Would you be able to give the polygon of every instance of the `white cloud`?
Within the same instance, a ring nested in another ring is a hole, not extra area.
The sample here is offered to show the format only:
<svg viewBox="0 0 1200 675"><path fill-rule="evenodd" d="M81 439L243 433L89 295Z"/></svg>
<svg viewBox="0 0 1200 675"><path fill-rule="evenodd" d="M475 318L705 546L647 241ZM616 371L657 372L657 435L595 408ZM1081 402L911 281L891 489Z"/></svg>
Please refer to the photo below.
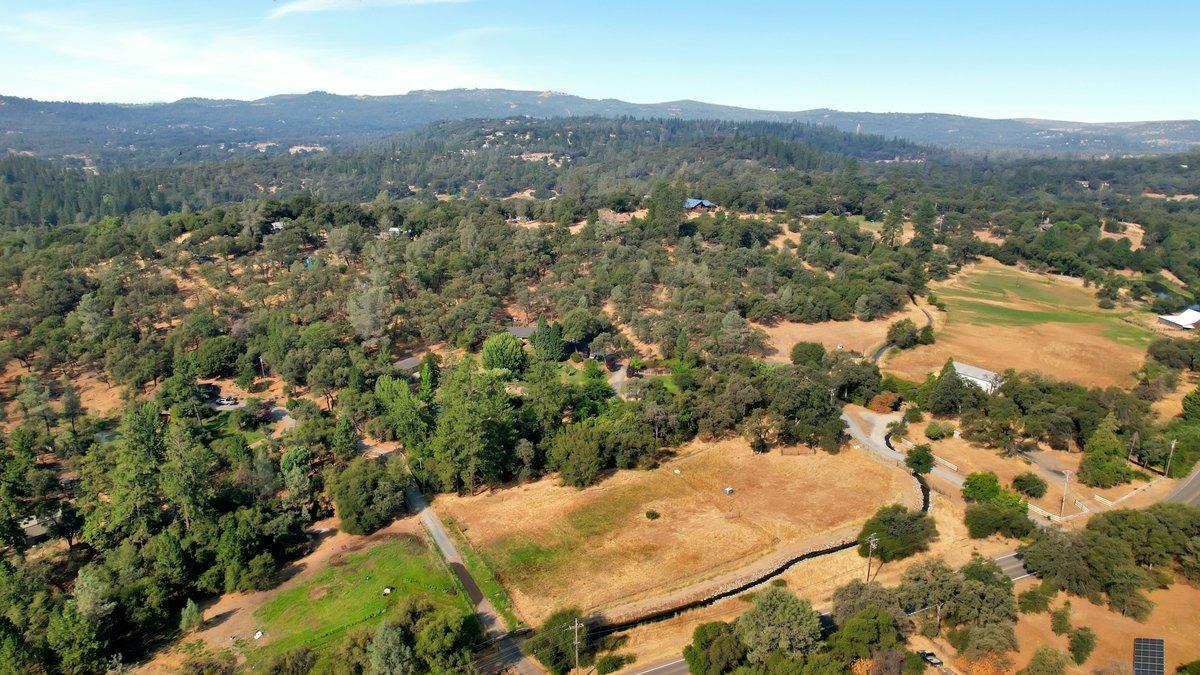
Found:
<svg viewBox="0 0 1200 675"><path fill-rule="evenodd" d="M445 4L463 2L468 0L290 0L281 4L272 10L268 16L273 19L295 13L306 13L358 9L368 7L437 4Z"/></svg>
<svg viewBox="0 0 1200 675"><path fill-rule="evenodd" d="M425 42L411 42L387 51L328 49L296 35L272 35L261 28L232 30L225 26L172 25L138 26L94 21L89 17L51 13L27 13L0 27L0 46L21 56L21 62L8 69L3 89L6 94L53 100L145 102L197 96L217 98L257 98L274 94L323 90L336 93L377 95L402 93L415 89L442 89L460 87L510 87L517 86L469 57L471 42L484 37L469 30Z"/></svg>

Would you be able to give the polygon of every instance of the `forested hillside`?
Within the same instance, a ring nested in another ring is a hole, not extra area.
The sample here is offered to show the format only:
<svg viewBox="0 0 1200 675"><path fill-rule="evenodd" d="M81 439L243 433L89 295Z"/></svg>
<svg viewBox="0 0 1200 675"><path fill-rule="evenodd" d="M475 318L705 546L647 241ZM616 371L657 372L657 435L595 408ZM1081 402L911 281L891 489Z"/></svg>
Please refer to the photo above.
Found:
<svg viewBox="0 0 1200 675"><path fill-rule="evenodd" d="M1048 120L986 119L944 114L870 113L821 109L791 112L758 110L690 101L636 104L613 99L593 100L561 93L485 89L477 90L417 91L395 96L342 96L323 92L274 96L254 101L193 99L139 105L51 102L0 96L0 130L8 149L31 152L38 157L106 168L286 154L294 148L347 148L436 121L519 116L538 118L581 116L723 120L738 123L762 121L827 125L846 132L872 134L961 150L1023 154L1072 154L1090 156L1124 153L1142 154L1187 151L1200 143L1200 123L1195 120L1093 124Z"/></svg>

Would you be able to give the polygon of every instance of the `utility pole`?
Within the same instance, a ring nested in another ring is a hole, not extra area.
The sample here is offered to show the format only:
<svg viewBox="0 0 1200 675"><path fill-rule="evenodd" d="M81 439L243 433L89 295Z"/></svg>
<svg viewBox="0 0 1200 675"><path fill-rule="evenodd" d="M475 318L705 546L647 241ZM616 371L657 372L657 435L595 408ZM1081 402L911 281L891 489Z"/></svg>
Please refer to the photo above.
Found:
<svg viewBox="0 0 1200 675"><path fill-rule="evenodd" d="M572 623L563 625L563 630L573 630L573 636L575 670L578 671L580 667L580 636L579 631L585 627L580 618L576 617Z"/></svg>
<svg viewBox="0 0 1200 675"><path fill-rule="evenodd" d="M1177 441L1173 439L1170 448L1170 452L1164 473L1164 477L1169 477L1169 472L1171 463L1172 463L1174 451L1175 451Z"/></svg>
<svg viewBox="0 0 1200 675"><path fill-rule="evenodd" d="M877 533L871 533L868 538L869 550L867 572L866 577L866 581L869 582L873 556L873 554L877 547L879 539Z"/></svg>

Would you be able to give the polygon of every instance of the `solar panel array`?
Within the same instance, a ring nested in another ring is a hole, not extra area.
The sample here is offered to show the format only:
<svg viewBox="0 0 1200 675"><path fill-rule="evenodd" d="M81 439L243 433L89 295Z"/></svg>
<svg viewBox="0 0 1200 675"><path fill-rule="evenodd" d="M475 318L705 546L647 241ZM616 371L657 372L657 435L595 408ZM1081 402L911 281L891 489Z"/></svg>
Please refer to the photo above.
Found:
<svg viewBox="0 0 1200 675"><path fill-rule="evenodd" d="M1133 675L1164 675L1165 669L1165 649L1164 640L1159 638L1135 638L1133 648Z"/></svg>

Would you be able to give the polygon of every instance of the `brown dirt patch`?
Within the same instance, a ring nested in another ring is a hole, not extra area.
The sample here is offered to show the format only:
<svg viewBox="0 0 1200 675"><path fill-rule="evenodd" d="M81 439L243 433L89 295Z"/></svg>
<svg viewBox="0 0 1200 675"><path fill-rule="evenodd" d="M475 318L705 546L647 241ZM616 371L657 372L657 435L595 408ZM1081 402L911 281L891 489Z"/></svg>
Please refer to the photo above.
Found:
<svg viewBox="0 0 1200 675"><path fill-rule="evenodd" d="M1097 633L1097 647L1084 665L1068 669L1073 673L1088 673L1113 660L1127 665L1132 662L1132 646L1134 637L1162 637L1166 644L1166 673L1174 672L1177 666L1200 658L1200 640L1196 640L1197 618L1196 610L1200 605L1200 589L1181 583L1177 583L1168 589L1152 591L1146 594L1156 606L1147 622L1141 623L1080 598L1071 597L1071 621L1074 626L1088 626ZM1024 667L1039 646L1047 644L1066 651L1068 637L1055 635L1050 628L1050 613L1020 615L1016 630L1021 649L1015 659L1016 667ZM1018 593L1033 585L1033 579L1017 583ZM1067 598L1061 593L1052 605L1059 608Z"/></svg>
<svg viewBox="0 0 1200 675"><path fill-rule="evenodd" d="M508 588L523 619L535 625L556 608L572 605L588 610L604 608L645 593L671 591L744 566L786 543L794 543L866 519L880 506L897 500L909 478L856 452L792 456L753 454L741 438L714 442L692 442L678 456L652 471L621 471L585 491L561 486L556 478L474 496L440 496L435 506L457 522L471 543L488 557ZM865 481L878 487L870 492L854 489ZM643 515L651 509L662 516L653 522ZM734 487L734 496L722 493L725 486Z"/></svg>
<svg viewBox="0 0 1200 675"><path fill-rule="evenodd" d="M1160 422L1165 423L1182 414L1182 400L1189 393L1195 390L1200 379L1194 374L1188 374L1180 378L1180 382L1176 389L1159 400L1153 403L1151 407Z"/></svg>
<svg viewBox="0 0 1200 675"><path fill-rule="evenodd" d="M888 318L871 321L852 320L848 321L831 321L816 323L780 322L774 325L753 324L767 333L770 352L764 360L777 363L790 362L790 349L799 342L819 342L829 349L841 348L867 354L884 343L888 328L891 324L908 317L919 326L924 326L926 319L920 308L910 305L903 311ZM938 321L937 312L931 309L930 314Z"/></svg>
<svg viewBox="0 0 1200 675"><path fill-rule="evenodd" d="M1102 239L1129 239L1131 250L1138 250L1142 248L1144 239L1145 232L1141 225L1129 221L1120 223L1126 227L1123 233L1112 233L1101 228L1100 235Z"/></svg>

